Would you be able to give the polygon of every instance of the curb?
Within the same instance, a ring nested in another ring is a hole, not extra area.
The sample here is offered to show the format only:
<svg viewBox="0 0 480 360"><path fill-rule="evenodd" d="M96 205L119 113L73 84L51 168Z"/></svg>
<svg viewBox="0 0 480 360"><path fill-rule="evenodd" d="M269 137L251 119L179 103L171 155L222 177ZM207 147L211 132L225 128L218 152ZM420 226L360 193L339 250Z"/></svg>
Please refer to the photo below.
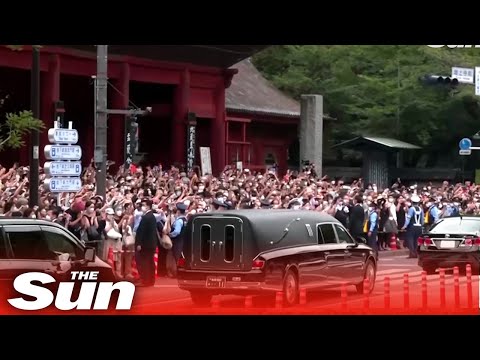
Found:
<svg viewBox="0 0 480 360"><path fill-rule="evenodd" d="M388 258L392 257L405 256L405 257L409 255L409 250L407 249L402 249L400 250L395 250L379 251L378 253L378 257L381 258Z"/></svg>

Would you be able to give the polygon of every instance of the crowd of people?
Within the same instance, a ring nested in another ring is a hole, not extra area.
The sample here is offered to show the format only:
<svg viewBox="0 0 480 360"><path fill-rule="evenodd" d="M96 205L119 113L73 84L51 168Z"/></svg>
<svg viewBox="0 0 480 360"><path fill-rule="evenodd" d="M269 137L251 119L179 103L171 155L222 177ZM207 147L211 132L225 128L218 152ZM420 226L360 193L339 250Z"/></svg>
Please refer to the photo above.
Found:
<svg viewBox="0 0 480 360"><path fill-rule="evenodd" d="M181 166L164 169L161 165L120 167L116 172L107 176L107 196L103 198L95 193L95 170L93 164L85 169L82 176L83 188L77 193L52 194L44 189L45 174L40 168L40 206L28 207L29 187L28 178L29 168L16 165L9 169L0 167L0 212L2 216L36 218L54 222L63 225L81 240L96 246L98 254L105 260L108 256L108 249L114 248L116 276L132 279L131 263L134 255L144 286L152 285L153 254L159 243L163 243L159 256L157 272L159 276L175 276L174 263L180 258L186 221L191 215L210 211L234 209L301 209L328 213L344 224L354 236L366 237L370 246L380 251L389 251L393 241L397 246L410 248L410 257L416 257L416 238L410 241L424 226L428 226L442 217L480 213L480 186L467 182L460 184L443 183L436 186L432 184L405 186L399 178L390 188L380 189L374 184L365 184L361 178L347 185L344 181L317 177L314 166L307 166L301 171L289 171L283 176L278 175L274 169L261 172L253 172L248 169L238 170L228 165L217 177L202 174L197 166L187 174Z"/></svg>

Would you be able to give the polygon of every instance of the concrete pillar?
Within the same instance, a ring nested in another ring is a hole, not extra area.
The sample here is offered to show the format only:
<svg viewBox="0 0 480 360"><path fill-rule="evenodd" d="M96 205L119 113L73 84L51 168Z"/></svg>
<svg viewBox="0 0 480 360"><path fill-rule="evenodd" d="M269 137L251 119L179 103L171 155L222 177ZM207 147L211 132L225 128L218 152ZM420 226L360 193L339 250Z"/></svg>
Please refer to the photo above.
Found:
<svg viewBox="0 0 480 360"><path fill-rule="evenodd" d="M321 177L322 173L323 143L323 97L320 95L302 95L301 100L301 116L299 136L300 150L300 167L302 167L302 161L310 161L311 164L315 164L317 174Z"/></svg>

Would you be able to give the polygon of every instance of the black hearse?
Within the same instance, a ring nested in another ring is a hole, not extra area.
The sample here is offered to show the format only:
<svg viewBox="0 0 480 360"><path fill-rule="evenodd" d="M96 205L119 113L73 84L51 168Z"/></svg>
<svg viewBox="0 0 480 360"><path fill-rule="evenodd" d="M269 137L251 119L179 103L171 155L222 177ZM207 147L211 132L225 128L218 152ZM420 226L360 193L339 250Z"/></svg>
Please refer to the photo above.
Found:
<svg viewBox="0 0 480 360"><path fill-rule="evenodd" d="M193 302L198 305L207 305L213 296L218 294L255 295L283 291L285 305L293 305L299 300L299 288L339 287L343 283L354 284L359 292L363 292L363 279L368 278L370 282L370 293L374 288L377 264L377 254L365 244L365 239L353 239L341 223L331 216L313 211L279 210L240 210L215 212L196 215L189 219L186 230L183 257L178 262L178 283L180 288L189 291Z"/></svg>

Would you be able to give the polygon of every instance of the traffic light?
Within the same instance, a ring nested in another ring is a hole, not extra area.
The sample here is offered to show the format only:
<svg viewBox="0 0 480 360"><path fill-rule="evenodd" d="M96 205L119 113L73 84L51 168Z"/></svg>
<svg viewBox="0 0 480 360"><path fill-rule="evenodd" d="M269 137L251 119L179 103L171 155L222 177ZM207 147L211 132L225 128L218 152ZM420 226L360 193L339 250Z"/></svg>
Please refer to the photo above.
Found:
<svg viewBox="0 0 480 360"><path fill-rule="evenodd" d="M444 86L457 87L459 83L458 79L446 76L430 75L426 75L422 77L421 76L420 81L423 83L427 85L433 85Z"/></svg>

